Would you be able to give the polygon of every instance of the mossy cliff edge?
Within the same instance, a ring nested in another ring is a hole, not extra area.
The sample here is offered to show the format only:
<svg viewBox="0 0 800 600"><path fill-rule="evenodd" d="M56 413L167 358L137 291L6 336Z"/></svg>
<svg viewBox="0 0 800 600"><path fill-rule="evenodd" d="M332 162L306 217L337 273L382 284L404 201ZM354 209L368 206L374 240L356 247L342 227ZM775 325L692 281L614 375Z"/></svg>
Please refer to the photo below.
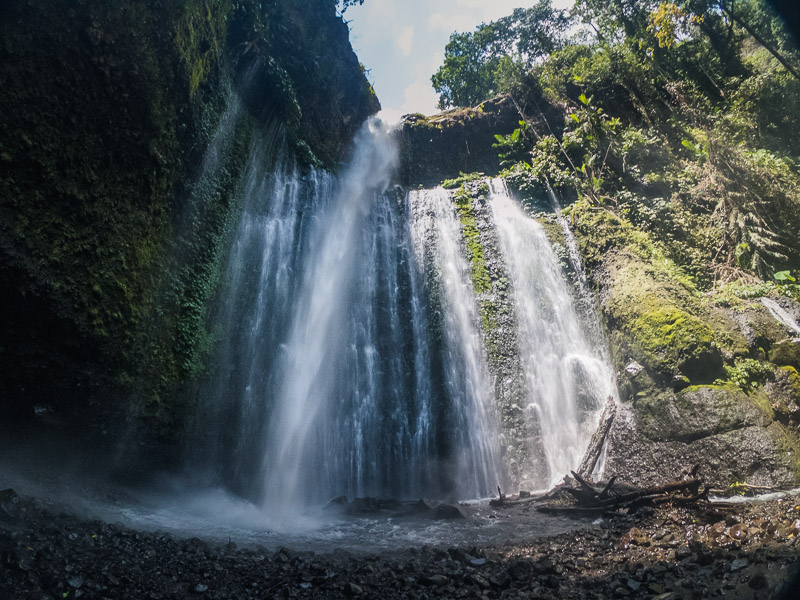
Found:
<svg viewBox="0 0 800 600"><path fill-rule="evenodd" d="M205 303L213 292L229 226L237 211L236 192L253 136L266 129L284 137L300 161L334 168L344 157L355 129L380 106L348 41L348 31L331 0L298 3L288 0L211 0L104 2L53 0L13 0L0 5L0 273L2 288L0 420L53 409L59 418L89 410L95 423L113 422L144 413L168 428L176 416L180 389L202 366L204 352L212 341L204 323ZM226 148L210 177L203 164L208 148L217 142ZM234 89L241 90L242 105L224 140L218 139L233 108Z"/></svg>

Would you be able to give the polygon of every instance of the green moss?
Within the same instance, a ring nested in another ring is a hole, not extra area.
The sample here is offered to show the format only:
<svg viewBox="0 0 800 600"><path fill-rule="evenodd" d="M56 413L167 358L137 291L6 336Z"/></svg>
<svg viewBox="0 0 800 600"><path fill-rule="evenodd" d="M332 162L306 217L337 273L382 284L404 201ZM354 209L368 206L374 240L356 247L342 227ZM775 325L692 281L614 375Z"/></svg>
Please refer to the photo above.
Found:
<svg viewBox="0 0 800 600"><path fill-rule="evenodd" d="M4 326L0 359L11 374L0 385L9 402L34 403L38 396L85 404L92 391L109 412L135 398L134 406L148 413L175 417L174 402L180 387L202 370L203 357L214 340L206 325L205 306L218 281L218 266L227 246L227 234L238 210L235 200L253 129L264 125L264 114L290 125L289 142L313 165L318 154L331 163L338 161L363 118L379 106L348 43L346 26L327 9L309 8L284 0L266 3L221 1L99 3L44 0L10 5L0 21L0 231L0 275L7 284L0 297L14 326ZM224 113L236 75L261 57L263 69L255 69L242 106L260 120L242 119L211 181L201 176L203 158ZM281 74L287 79L283 88L273 81ZM297 88L306 93L299 99L289 93Z"/></svg>
<svg viewBox="0 0 800 600"><path fill-rule="evenodd" d="M479 230L473 206L473 197L463 184L455 196L455 204L462 226L465 243L468 251L471 268L471 277L476 294L482 294L491 291L491 280L486 265L486 261L481 243Z"/></svg>
<svg viewBox="0 0 800 600"><path fill-rule="evenodd" d="M445 179L441 184L442 187L446 189L453 189L461 187L465 183L480 180L486 177L483 173L476 173L478 172L466 174L462 172L459 177L452 179Z"/></svg>
<svg viewBox="0 0 800 600"><path fill-rule="evenodd" d="M705 323L681 310L668 308L647 311L636 318L630 326L630 332L635 341L644 354L649 365L661 372L668 373L676 369L683 371L687 369L695 373L704 369L704 363L710 360L715 352L713 331Z"/></svg>
<svg viewBox="0 0 800 600"><path fill-rule="evenodd" d="M189 85L189 96L193 97L200 86L208 80L209 76L217 66L220 53L224 51L227 37L227 21L231 11L231 0L206 0L201 2L184 3L180 8L184 13L175 20L174 39Z"/></svg>
<svg viewBox="0 0 800 600"><path fill-rule="evenodd" d="M777 368L788 378L789 383L793 390L795 395L800 399L800 375L797 370L793 367L789 366L785 366Z"/></svg>

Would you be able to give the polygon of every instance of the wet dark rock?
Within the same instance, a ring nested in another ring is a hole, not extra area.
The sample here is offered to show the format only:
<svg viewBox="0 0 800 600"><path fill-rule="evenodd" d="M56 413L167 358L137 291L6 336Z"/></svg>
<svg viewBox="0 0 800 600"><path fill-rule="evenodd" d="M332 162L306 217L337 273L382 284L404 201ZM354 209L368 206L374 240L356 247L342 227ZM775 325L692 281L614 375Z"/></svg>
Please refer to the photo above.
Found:
<svg viewBox="0 0 800 600"><path fill-rule="evenodd" d="M465 515L458 506L449 504L439 504L434 511L434 519L441 520L464 519Z"/></svg>
<svg viewBox="0 0 800 600"><path fill-rule="evenodd" d="M765 576L761 573L756 573L749 579L748 584L751 589L758 590L766 588L768 586L768 582Z"/></svg>
<svg viewBox="0 0 800 600"><path fill-rule="evenodd" d="M22 509L20 499L17 493L12 489L7 489L0 491L0 520L11 521L15 521L21 517Z"/></svg>
<svg viewBox="0 0 800 600"><path fill-rule="evenodd" d="M462 549L458 548L449 548L447 552L450 557L454 560L460 562L467 562L468 560L466 552Z"/></svg>
<svg viewBox="0 0 800 600"><path fill-rule="evenodd" d="M445 576L440 574L433 575L425 576L419 581L425 585L440 587L447 585L449 583L449 579Z"/></svg>
<svg viewBox="0 0 800 600"><path fill-rule="evenodd" d="M730 567L731 572L737 571L744 568L748 566L748 561L745 557L741 559L736 559L731 562Z"/></svg>
<svg viewBox="0 0 800 600"><path fill-rule="evenodd" d="M531 577L534 570L532 562L526 559L518 559L520 560L515 560L509 563L508 568L508 572L512 580L517 584L526 583Z"/></svg>
<svg viewBox="0 0 800 600"><path fill-rule="evenodd" d="M344 586L344 591L346 595L351 596L361 596L364 592L363 588L357 584L349 582Z"/></svg>
<svg viewBox="0 0 800 600"><path fill-rule="evenodd" d="M366 497L362 498L356 498L346 506L345 510L347 514L354 515L374 514L386 511L396 511L404 509L404 504L398 500L392 499L388 499Z"/></svg>

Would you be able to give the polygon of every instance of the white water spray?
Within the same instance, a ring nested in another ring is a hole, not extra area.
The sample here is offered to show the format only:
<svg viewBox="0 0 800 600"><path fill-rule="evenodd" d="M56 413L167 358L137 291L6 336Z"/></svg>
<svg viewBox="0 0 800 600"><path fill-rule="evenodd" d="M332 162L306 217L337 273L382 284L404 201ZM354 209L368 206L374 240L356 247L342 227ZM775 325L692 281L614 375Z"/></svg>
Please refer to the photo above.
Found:
<svg viewBox="0 0 800 600"><path fill-rule="evenodd" d="M599 410L608 396L616 396L613 371L590 342L574 308L572 299L555 255L541 225L527 215L510 197L502 181L494 180L491 185L491 205L507 269L513 284L521 359L527 382L529 397L527 417L541 424L543 447L549 470L549 479L543 487L554 485L567 473L578 466L595 427Z"/></svg>

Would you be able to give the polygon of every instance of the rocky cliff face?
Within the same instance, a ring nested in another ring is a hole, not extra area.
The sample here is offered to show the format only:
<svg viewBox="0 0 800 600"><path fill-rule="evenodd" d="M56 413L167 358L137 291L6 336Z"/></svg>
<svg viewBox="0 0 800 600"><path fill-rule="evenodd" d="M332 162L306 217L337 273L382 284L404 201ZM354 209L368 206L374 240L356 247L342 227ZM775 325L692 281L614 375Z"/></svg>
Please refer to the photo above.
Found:
<svg viewBox="0 0 800 600"><path fill-rule="evenodd" d="M759 290L757 285L713 293L700 293L674 266L654 252L650 241L604 211L584 207L573 210L573 222L596 286L608 330L623 403L611 434L607 469L645 482L701 463L714 485L727 486L736 481L759 485L791 486L800 480L800 391L796 353L800 343L789 323L782 323L767 306L778 305L795 321L800 317L800 306L792 300Z"/></svg>
<svg viewBox="0 0 800 600"><path fill-rule="evenodd" d="M13 0L0 8L0 263L2 319L0 353L3 370L0 406L4 414L29 415L53 408L63 417L67 408L91 408L93 415L143 412L167 423L174 415L176 393L202 366L203 354L211 339L204 317L205 305L215 286L217 267L232 218L237 213L236 192L253 132L267 130L287 144L301 162L335 167L345 156L354 130L380 107L348 42L348 31L329 0L298 3L287 0L252 1L208 0L111 3ZM214 144L224 148L209 171L208 158ZM234 111L238 113L221 141L220 132Z"/></svg>

